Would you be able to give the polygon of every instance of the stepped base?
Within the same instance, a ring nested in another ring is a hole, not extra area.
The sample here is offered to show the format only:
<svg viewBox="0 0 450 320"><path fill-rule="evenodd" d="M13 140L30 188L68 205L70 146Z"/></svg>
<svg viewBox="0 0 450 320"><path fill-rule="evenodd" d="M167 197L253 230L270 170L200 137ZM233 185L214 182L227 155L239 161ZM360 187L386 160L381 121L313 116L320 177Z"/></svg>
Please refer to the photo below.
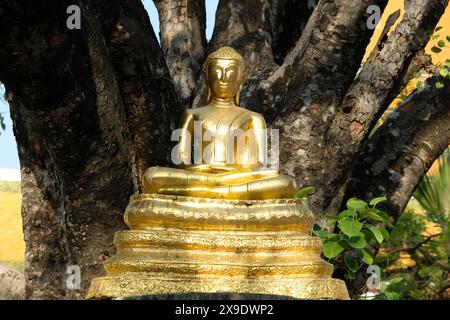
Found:
<svg viewBox="0 0 450 320"><path fill-rule="evenodd" d="M275 296L286 296L299 299L349 299L344 281L331 278L333 266L320 258L322 246L321 240L308 234L313 222L313 216L306 205L300 201L290 199L255 201L242 201L156 195L137 195L132 197L125 215L125 221L132 230L118 232L114 238L118 253L103 263L108 276L93 279L87 298L100 298L197 293L265 294Z"/></svg>
<svg viewBox="0 0 450 320"><path fill-rule="evenodd" d="M152 274L124 274L115 277L113 276L97 278L92 282L88 298L102 298L146 295L189 293L201 292L202 293L211 293L230 292L242 294L259 294L276 295L290 297L297 299L323 299L344 300L349 299L348 293L344 282L338 279L326 278L299 278L275 276L269 277L261 277L251 278L239 276L190 276L182 277L178 275L174 275L158 273Z"/></svg>

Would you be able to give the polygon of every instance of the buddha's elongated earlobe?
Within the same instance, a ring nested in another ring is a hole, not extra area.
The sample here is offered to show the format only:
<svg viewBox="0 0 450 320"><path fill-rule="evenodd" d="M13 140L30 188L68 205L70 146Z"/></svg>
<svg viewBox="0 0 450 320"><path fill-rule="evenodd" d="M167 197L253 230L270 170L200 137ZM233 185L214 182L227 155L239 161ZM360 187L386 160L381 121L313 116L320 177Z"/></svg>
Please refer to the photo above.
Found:
<svg viewBox="0 0 450 320"><path fill-rule="evenodd" d="M234 100L236 106L240 106L240 94L242 87L242 85L240 85L240 86Z"/></svg>
<svg viewBox="0 0 450 320"><path fill-rule="evenodd" d="M208 90L207 103L209 104L211 102L212 98L211 91L209 87L208 86Z"/></svg>

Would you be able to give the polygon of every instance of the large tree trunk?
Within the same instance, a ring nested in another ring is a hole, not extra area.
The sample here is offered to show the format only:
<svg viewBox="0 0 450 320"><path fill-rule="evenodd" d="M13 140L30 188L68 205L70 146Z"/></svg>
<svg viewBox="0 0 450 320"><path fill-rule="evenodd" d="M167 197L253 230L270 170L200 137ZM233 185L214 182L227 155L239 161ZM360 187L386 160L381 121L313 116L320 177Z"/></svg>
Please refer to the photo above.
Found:
<svg viewBox="0 0 450 320"><path fill-rule="evenodd" d="M44 2L9 2L1 4L1 72L11 110L21 163L22 179L24 233L27 246L26 262L27 296L35 298L82 297L92 277L102 273L101 262L113 253L113 233L124 228L122 216L130 195L139 190L139 178L144 168L151 164L168 164L170 129L175 126L171 118L176 107L168 74L144 9L138 0L113 6L107 1L78 2L82 12L82 30L67 30L65 10L72 2L57 0ZM68 265L78 265L81 269L81 290L67 290ZM96 17L98 7L99 16L109 17L106 29Z"/></svg>
<svg viewBox="0 0 450 320"><path fill-rule="evenodd" d="M0 80L5 84L21 161L23 204L22 210L27 248L26 264L27 296L31 298L82 298L92 278L102 273L101 262L113 253L113 234L124 227L122 215L131 193L142 191L140 179L145 168L152 165L170 165L170 135L184 108L202 106L205 102L205 85L201 76L201 67L208 53L224 45L232 46L245 57L248 67L248 79L241 96L243 106L264 114L270 126L280 130L280 169L295 178L300 186L315 185L318 191L311 200L315 212L339 208L343 199L353 196L365 198L386 194L389 198L386 208L396 220L423 174L450 142L448 104L449 98L448 85L440 92L431 84L424 92L418 93L370 138L369 133L382 113L415 71L419 70L429 60L422 53L428 39L422 36L435 27L448 2L439 0L407 0L403 20L390 35L386 31L362 69L360 63L373 32L366 26L368 5L386 6L387 0L322 0L318 1L268 0L220 0L213 37L208 45L205 39L205 5L203 0L154 0L160 15L161 49L140 0L56 0L46 1L6 0L0 3ZM72 291L67 288L67 268L70 264L81 267L81 289ZM81 30L69 30L66 25L68 6L73 4L81 8ZM408 112L412 103L417 107Z"/></svg>

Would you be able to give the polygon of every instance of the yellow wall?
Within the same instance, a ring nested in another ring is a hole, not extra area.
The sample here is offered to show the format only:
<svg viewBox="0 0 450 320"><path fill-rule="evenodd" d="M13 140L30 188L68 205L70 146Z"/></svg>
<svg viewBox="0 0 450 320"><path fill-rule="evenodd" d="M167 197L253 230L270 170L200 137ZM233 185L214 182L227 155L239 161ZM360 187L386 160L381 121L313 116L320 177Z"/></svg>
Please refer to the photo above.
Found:
<svg viewBox="0 0 450 320"><path fill-rule="evenodd" d="M399 9L401 9L401 16L397 19L397 23L400 22L403 16L403 2L409 0L390 0L385 10L380 22L375 31L371 42L368 47L367 51L366 56L370 53L376 44L383 29L386 21L390 14L394 12ZM438 54L431 52L431 48L437 40L432 40L426 48L426 52L432 56L433 64L444 63L446 59L450 59L450 43L446 40L446 47ZM443 16L442 16L438 25L443 27L443 29L436 33L441 35L441 39L445 40L445 36L450 34L450 6L447 6L446 10ZM391 31L394 29L392 27Z"/></svg>
<svg viewBox="0 0 450 320"><path fill-rule="evenodd" d="M18 265L23 264L25 251L25 245L23 237L21 213L21 195L17 192L0 192L0 262L12 263Z"/></svg>
<svg viewBox="0 0 450 320"><path fill-rule="evenodd" d="M437 26L443 28L435 34L441 35L439 39L431 39L425 49L426 53L431 55L433 64L438 65L443 65L447 59L450 59L450 43L446 40L446 36L450 34L450 5L448 5ZM379 38L388 17L394 12L399 9L401 10L401 14L392 28L390 32L392 32L397 24L402 20L404 12L403 7L404 2L409 0L390 0L384 12L380 22L376 29L369 45L366 50L366 54L363 60L364 62L375 46ZM404 93L408 95L415 90L417 81L424 81L425 77L420 79L413 79L410 81L405 89ZM438 40L445 40L446 45L440 53L432 53L431 48L437 45ZM437 174L439 167L438 163L436 161L429 170L428 175L433 175ZM390 107L390 110L395 109L402 100L403 98L399 97L394 100ZM381 118L379 124L381 124L383 120Z"/></svg>

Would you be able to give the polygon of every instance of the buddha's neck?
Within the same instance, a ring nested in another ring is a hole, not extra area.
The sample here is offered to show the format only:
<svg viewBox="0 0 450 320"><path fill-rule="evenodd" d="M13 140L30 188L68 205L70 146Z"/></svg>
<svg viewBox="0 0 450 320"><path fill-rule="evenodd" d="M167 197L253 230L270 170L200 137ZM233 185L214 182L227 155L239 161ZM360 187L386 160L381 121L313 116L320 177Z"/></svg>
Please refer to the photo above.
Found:
<svg viewBox="0 0 450 320"><path fill-rule="evenodd" d="M215 107L226 108L230 108L235 106L234 100L232 98L228 99L223 99L215 97L213 97L210 104Z"/></svg>

